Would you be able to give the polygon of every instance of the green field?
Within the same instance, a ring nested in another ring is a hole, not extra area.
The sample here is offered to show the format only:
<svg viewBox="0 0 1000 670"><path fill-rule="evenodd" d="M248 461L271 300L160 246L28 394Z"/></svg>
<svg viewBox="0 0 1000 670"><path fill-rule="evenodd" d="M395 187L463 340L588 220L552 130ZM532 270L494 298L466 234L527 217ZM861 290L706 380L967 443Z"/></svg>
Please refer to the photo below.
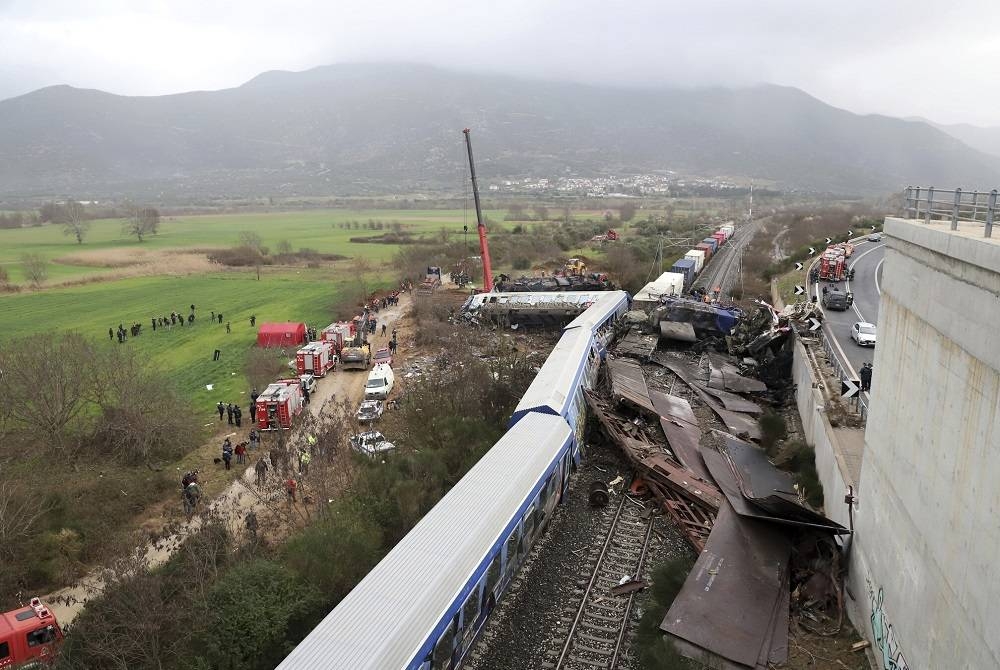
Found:
<svg viewBox="0 0 1000 670"><path fill-rule="evenodd" d="M345 289L345 281L333 279L334 272L303 270L256 281L251 273L223 273L205 276L139 278L6 296L0 299L4 320L3 337L27 336L52 331L75 330L109 347L132 346L168 382L207 413L216 402L245 401L244 354L254 345L256 329L249 325L250 314L256 314L258 324L267 321L303 321L320 329L332 321L330 306L337 294ZM154 315L168 315L172 311L187 315L191 304L196 305L196 324L152 332L150 318ZM123 323L127 330L134 321L143 324L143 332L123 345L108 337L108 328ZM213 309L233 325L231 334L225 333L225 324L209 323L209 313ZM214 349L222 350L221 362L212 362ZM206 389L207 384L214 384L212 392Z"/></svg>
<svg viewBox="0 0 1000 670"><path fill-rule="evenodd" d="M120 220L94 220L82 246L64 234L61 226L49 224L44 226L0 231L0 266L6 269L13 283L22 283L24 279L19 260L22 255L36 253L50 260L59 259L74 253L129 248L145 250L225 248L235 246L242 231L255 231L272 251L280 240L288 240L293 249L309 248L322 253L336 253L351 257L360 256L378 262L388 262L399 248L393 245L351 243L349 238L381 235L391 231L389 224L399 222L405 231L415 234L434 233L444 228L459 233L466 222L470 227L470 240L475 234L475 213L461 210L315 210L315 211L163 217L158 235L147 237L143 243L122 234ZM89 275L112 272L108 267L53 262L49 267L49 283L83 278ZM369 220L380 221L387 225L383 231L364 228ZM338 226L341 222L359 221L361 228L348 230ZM503 219L504 211L486 212L496 223Z"/></svg>

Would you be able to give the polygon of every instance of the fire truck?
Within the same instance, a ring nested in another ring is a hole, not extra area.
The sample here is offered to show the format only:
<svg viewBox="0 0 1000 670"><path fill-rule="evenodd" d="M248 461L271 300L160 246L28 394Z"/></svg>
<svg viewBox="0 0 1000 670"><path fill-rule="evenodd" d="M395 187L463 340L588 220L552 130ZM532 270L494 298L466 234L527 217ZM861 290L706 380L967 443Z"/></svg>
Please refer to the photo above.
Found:
<svg viewBox="0 0 1000 670"><path fill-rule="evenodd" d="M257 427L261 430L269 430L290 429L294 417L302 412L304 401L301 385L301 380L282 380L271 384L258 396L256 414Z"/></svg>
<svg viewBox="0 0 1000 670"><path fill-rule="evenodd" d="M823 281L839 282L845 279L853 279L854 273L853 269L847 269L845 249L839 246L833 246L826 249L820 259L818 278Z"/></svg>
<svg viewBox="0 0 1000 670"><path fill-rule="evenodd" d="M54 615L38 598L32 598L28 606L16 609L0 614L0 668L33 668L51 665L63 641L63 634Z"/></svg>
<svg viewBox="0 0 1000 670"><path fill-rule="evenodd" d="M321 340L308 343L296 352L296 370L299 375L311 374L317 377L324 377L328 371L335 369L337 360L333 343Z"/></svg>

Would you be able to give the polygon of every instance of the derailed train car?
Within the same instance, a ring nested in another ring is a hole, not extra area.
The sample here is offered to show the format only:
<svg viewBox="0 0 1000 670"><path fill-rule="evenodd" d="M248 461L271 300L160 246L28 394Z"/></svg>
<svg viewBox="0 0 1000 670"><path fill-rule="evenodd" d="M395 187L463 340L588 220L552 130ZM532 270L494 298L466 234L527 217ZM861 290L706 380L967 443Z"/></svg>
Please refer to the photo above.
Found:
<svg viewBox="0 0 1000 670"><path fill-rule="evenodd" d="M321 668L349 670L406 668L416 670L443 670L457 667L533 544L550 519L570 469L572 432L560 416L533 413L515 424L347 596L280 664L277 670L299 670Z"/></svg>
<svg viewBox="0 0 1000 670"><path fill-rule="evenodd" d="M583 390L592 387L615 323L628 308L630 297L623 291L605 292L582 314L565 327L562 336L513 413L507 433L293 651L277 670L325 668L351 670L388 670L398 668L418 670L447 670L459 667L470 646L565 492L569 476L581 457L586 407Z"/></svg>

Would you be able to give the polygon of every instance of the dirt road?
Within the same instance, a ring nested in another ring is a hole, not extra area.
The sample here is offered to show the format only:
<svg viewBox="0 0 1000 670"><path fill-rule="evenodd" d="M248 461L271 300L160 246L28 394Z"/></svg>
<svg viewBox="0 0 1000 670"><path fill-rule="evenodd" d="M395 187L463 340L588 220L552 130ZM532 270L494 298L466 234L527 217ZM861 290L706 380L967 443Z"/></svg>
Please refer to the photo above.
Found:
<svg viewBox="0 0 1000 670"><path fill-rule="evenodd" d="M254 468L248 465L238 480L232 482L225 491L208 504L208 512L225 523L230 529L239 532L243 527L243 519L249 511L261 512L268 502L282 499L284 494L281 482L272 476L262 492L256 493ZM105 586L104 567L92 571L77 583L42 597L62 625L69 624L82 610L87 600L100 594ZM314 415L319 416L329 402L348 398L357 404L361 400L367 375L360 371L337 371L318 382L307 409ZM166 562L188 536L202 526L202 515L196 515L189 521L183 522L167 536L136 549L143 552L147 567L153 568ZM387 323L387 334L400 323L413 298L401 293L399 304L379 312L377 316L379 325ZM371 340L373 351L387 344L392 335L383 337L380 330ZM260 453L248 453L249 463L255 463ZM268 448L265 440L263 450ZM296 431L291 431L294 440ZM179 495L176 506L180 506Z"/></svg>

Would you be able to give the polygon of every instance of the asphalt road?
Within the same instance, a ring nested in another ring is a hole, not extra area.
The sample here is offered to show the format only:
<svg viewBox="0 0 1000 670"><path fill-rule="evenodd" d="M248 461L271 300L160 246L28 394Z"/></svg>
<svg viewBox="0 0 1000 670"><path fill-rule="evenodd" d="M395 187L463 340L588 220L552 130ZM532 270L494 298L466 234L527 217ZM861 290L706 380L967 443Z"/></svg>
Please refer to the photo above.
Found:
<svg viewBox="0 0 1000 670"><path fill-rule="evenodd" d="M841 284L840 289L852 292L854 296L853 306L845 311L825 310L824 330L827 338L836 343L834 350L841 362L854 379L858 379L857 372L863 364L873 362L874 356L874 348L858 346L851 338L850 333L854 323L862 320L878 325L878 318L880 295L881 267L884 256L884 242L870 242L863 240L856 243L854 252L849 260L849 266L855 270L855 279ZM813 286L813 290L821 297L822 282Z"/></svg>

